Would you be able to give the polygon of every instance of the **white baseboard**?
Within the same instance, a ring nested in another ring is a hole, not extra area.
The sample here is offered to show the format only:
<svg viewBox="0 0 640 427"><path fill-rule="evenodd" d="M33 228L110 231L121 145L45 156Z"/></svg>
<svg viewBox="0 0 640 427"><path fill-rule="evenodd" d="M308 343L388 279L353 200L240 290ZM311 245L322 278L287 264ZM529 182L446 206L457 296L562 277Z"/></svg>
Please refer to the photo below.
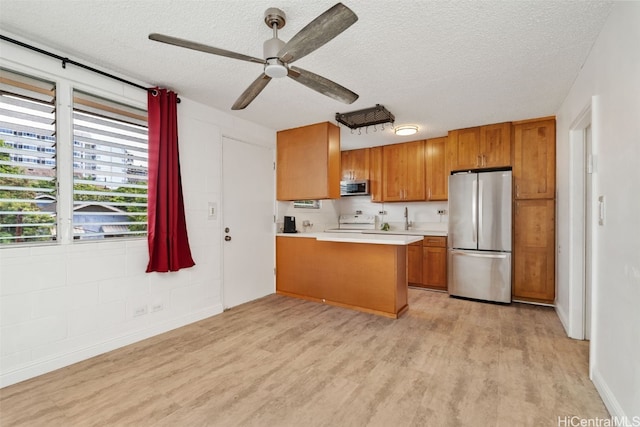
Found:
<svg viewBox="0 0 640 427"><path fill-rule="evenodd" d="M8 386L79 362L119 348L204 319L222 313L223 309L221 303L205 309L149 326L126 335L118 337L83 348L73 349L67 353L55 356L44 360L40 360L9 372L2 372L0 376L0 388Z"/></svg>
<svg viewBox="0 0 640 427"><path fill-rule="evenodd" d="M559 318L567 336L571 337L571 333L569 325L569 320L568 313L565 312L561 306L556 304L555 306L555 310Z"/></svg>
<svg viewBox="0 0 640 427"><path fill-rule="evenodd" d="M628 419L619 403L605 381L600 374L597 368L593 366L592 371L592 380L609 413L612 418L623 419Z"/></svg>

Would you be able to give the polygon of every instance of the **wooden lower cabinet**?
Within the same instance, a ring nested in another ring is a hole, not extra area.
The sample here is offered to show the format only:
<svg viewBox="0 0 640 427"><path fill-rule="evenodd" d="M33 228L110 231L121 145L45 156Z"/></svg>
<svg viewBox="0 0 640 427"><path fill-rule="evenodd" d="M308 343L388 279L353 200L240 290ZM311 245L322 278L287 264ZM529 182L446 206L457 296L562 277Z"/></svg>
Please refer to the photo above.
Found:
<svg viewBox="0 0 640 427"><path fill-rule="evenodd" d="M323 241L319 241L314 238L276 236L276 293L362 311L396 319L408 308L407 263L407 246Z"/></svg>
<svg viewBox="0 0 640 427"><path fill-rule="evenodd" d="M541 200L516 200L515 205L514 219L513 280L512 299L518 300L553 304L555 297L555 201L551 199L543 199Z"/></svg>
<svg viewBox="0 0 640 427"><path fill-rule="evenodd" d="M425 246L423 249L423 260L422 264L423 268L423 286L446 291L447 289L447 269L446 265L447 257L447 251L446 247L431 247Z"/></svg>
<svg viewBox="0 0 640 427"><path fill-rule="evenodd" d="M409 246L409 250L408 281L411 286L421 287L447 291L447 258L446 237L440 236L425 236L422 242L418 242L418 245L414 244Z"/></svg>
<svg viewBox="0 0 640 427"><path fill-rule="evenodd" d="M408 268L407 272L408 282L413 285L421 286L422 282L423 266L423 244L421 240L417 242L413 243L408 246Z"/></svg>

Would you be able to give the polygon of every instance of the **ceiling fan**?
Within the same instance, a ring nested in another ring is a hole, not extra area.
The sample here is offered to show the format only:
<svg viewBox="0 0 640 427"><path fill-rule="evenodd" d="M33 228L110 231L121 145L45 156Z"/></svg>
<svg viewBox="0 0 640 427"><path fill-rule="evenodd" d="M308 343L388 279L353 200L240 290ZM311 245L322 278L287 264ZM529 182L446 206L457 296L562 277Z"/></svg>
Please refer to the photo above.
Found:
<svg viewBox="0 0 640 427"><path fill-rule="evenodd" d="M357 94L346 88L330 80L306 70L290 65L328 42L351 26L358 18L355 13L341 3L338 3L320 15L302 29L286 43L277 37L277 31L285 25L286 19L284 12L277 8L270 8L266 10L264 20L267 26L273 29L273 37L265 41L263 46L264 60L254 57L210 46L187 40L156 33L149 34L149 39L177 46L264 65L264 71L240 96L232 106L232 110L245 109L266 86L272 78L280 78L286 76L320 93L350 105L358 98Z"/></svg>

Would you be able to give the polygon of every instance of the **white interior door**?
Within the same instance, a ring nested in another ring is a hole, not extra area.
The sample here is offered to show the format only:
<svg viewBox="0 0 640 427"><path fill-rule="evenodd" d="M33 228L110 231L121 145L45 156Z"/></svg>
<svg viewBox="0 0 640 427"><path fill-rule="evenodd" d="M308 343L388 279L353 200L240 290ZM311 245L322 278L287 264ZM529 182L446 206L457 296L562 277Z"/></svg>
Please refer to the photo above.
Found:
<svg viewBox="0 0 640 427"><path fill-rule="evenodd" d="M230 308L275 292L274 263L274 213L275 209L274 172L274 150L264 147L235 140L224 137L223 142L223 193L222 197L223 257L223 307Z"/></svg>

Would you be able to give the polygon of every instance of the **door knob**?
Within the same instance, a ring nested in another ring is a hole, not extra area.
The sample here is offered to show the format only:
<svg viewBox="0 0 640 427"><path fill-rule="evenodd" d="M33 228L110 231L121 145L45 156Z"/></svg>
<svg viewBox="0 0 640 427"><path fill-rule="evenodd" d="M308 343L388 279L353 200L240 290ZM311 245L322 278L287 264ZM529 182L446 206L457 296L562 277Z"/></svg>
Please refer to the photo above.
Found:
<svg viewBox="0 0 640 427"><path fill-rule="evenodd" d="M227 235L226 237L225 235L225 241L231 241L231 236Z"/></svg>

